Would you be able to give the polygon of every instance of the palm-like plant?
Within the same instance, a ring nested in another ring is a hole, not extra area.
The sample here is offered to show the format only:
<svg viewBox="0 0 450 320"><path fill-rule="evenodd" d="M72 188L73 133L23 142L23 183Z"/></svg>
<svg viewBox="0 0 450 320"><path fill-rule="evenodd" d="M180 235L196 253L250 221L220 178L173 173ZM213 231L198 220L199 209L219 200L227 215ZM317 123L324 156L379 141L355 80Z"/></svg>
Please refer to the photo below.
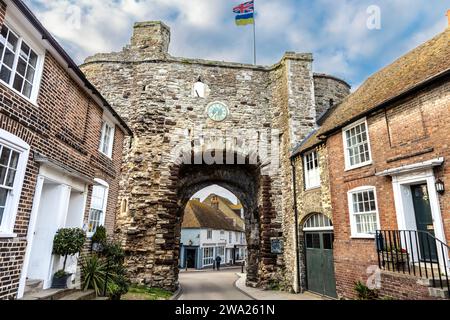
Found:
<svg viewBox="0 0 450 320"><path fill-rule="evenodd" d="M96 255L91 255L93 256L84 257L81 262L81 267L83 278L82 284L83 290L93 289L98 297L100 295L104 287L106 272L107 268L105 262Z"/></svg>

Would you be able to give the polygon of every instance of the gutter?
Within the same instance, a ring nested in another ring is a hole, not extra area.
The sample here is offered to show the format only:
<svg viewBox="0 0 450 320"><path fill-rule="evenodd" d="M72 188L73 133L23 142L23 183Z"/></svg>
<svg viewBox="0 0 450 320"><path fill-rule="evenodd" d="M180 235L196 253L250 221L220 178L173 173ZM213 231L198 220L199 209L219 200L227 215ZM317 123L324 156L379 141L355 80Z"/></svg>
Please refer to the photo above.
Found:
<svg viewBox="0 0 450 320"><path fill-rule="evenodd" d="M292 172L293 176L293 182L294 204L294 211L295 223L294 230L295 234L296 254L295 253L296 261L296 266L297 284L299 291L300 294L302 290L301 288L300 271L300 263L299 258L300 260L299 249L299 242L298 221L298 217L297 198L296 177L296 171L295 164L293 159L291 159Z"/></svg>
<svg viewBox="0 0 450 320"><path fill-rule="evenodd" d="M41 23L31 11L24 3L22 0L14 0L13 3L26 18L36 29L42 35L42 39L47 41L57 52L64 60L67 64L67 67L72 70L75 74L84 84L87 89L91 90L92 94L99 98L104 106L114 117L118 121L120 125L123 129L129 136L133 136L133 133L126 123L109 104L108 102L93 85L89 82L84 74L70 56L66 52L50 33Z"/></svg>

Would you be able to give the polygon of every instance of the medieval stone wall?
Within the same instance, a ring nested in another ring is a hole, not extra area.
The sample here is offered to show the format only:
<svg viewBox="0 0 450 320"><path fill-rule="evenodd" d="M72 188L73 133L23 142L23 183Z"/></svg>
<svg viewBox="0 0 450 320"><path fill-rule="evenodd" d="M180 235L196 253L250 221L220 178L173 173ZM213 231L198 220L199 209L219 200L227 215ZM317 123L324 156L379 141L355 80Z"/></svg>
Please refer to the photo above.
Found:
<svg viewBox="0 0 450 320"><path fill-rule="evenodd" d="M315 94L316 106L317 120L332 106L340 104L350 93L350 87L347 83L342 80L329 75L321 74L314 74L314 82Z"/></svg>
<svg viewBox="0 0 450 320"><path fill-rule="evenodd" d="M175 156L179 153L201 155L211 150L248 156L259 153L258 164L262 171L256 176L258 188L256 196L258 219L253 221L260 227L248 226L253 230L259 230L258 243L259 256L248 269L257 270L256 285L265 286L275 279L287 288L293 286L295 269L295 243L292 183L290 156L293 146L314 128L316 116L311 54L287 53L279 64L268 67L170 57L167 52L170 35L168 27L158 22L136 23L131 43L118 53L100 54L88 58L82 68L89 78L133 129L135 137L130 147L125 149L120 201L127 203L127 210L119 213L117 224L124 245L129 255L127 263L134 281L172 289L177 286L178 242L182 208L184 204L178 194L187 192L179 184L181 166L177 164ZM213 122L206 113L208 103L221 101L229 107L230 116L222 122ZM283 237L286 249L284 256L270 253L270 242L272 237ZM193 96L193 86L199 77L208 88L206 98ZM231 145L224 146L218 140L222 137L231 137ZM259 152L272 144L267 153ZM236 186L237 181L222 181ZM257 236L248 231L247 237ZM246 212L247 218L253 212Z"/></svg>

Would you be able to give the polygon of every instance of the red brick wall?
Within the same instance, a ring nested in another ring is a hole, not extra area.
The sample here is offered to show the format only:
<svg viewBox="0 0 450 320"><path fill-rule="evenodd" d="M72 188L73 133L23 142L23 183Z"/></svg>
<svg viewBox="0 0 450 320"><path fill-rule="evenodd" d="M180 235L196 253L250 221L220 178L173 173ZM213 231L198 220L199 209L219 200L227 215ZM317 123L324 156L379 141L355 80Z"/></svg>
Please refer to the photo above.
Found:
<svg viewBox="0 0 450 320"><path fill-rule="evenodd" d="M31 147L25 178L14 229L18 236L12 239L0 239L0 299L10 299L16 297L26 247L28 227L39 168L39 164L33 160L33 153L38 152L69 167L74 170L93 179L98 178L102 179L109 183L110 187L106 217L106 225L111 234L114 228L118 193L118 177L120 173L124 133L116 126L113 154L113 159L109 159L98 151L100 141L103 110L70 77L64 68L60 66L52 55L46 52L44 67L37 105L33 104L12 91L4 84L0 82L0 128L12 133L27 142ZM4 3L0 0L0 26L2 25L6 7ZM91 188L90 186L85 216L87 221L89 209Z"/></svg>
<svg viewBox="0 0 450 320"><path fill-rule="evenodd" d="M435 169L435 175L443 180L447 187L450 186L450 167L447 162L450 157L450 128L448 124L450 120L450 81L429 88L404 101L393 108L368 117L368 122L373 164L369 166L345 172L342 132L335 134L328 139L327 146L329 157L329 168L336 242L334 252L338 295L349 298L354 297L354 281L367 279L366 268L372 265L378 265L374 240L358 239L351 239L350 221L347 197L347 191L360 186L375 186L377 191L377 201L382 229L397 229L397 221L391 177L376 177L376 173L389 169L441 157L447 159L442 168ZM447 240L450 244L450 191L439 197ZM415 156L418 152L424 153ZM401 155L404 159L398 159Z"/></svg>

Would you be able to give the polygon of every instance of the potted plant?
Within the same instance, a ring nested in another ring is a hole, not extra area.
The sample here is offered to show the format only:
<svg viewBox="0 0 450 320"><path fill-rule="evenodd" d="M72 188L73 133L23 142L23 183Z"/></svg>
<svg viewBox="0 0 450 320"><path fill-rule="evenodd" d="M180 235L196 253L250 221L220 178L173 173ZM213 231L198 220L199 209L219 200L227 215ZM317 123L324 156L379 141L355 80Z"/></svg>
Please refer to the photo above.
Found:
<svg viewBox="0 0 450 320"><path fill-rule="evenodd" d="M67 288L67 279L72 275L66 272L66 265L68 256L72 256L78 254L82 249L85 243L86 239L85 233L82 229L76 228L63 228L58 231L54 238L53 245L53 254L59 255L62 257L64 257L63 268L55 273L53 279L52 288L59 288L63 289Z"/></svg>
<svg viewBox="0 0 450 320"><path fill-rule="evenodd" d="M92 243L91 247L93 251L98 252L102 251L105 244L107 240L107 236L106 229L104 226L98 226L94 234L91 239Z"/></svg>
<svg viewBox="0 0 450 320"><path fill-rule="evenodd" d="M395 248L386 248L386 250L382 252L384 264L391 264L397 268L398 269L402 268L407 264L408 260L408 253L405 249Z"/></svg>

